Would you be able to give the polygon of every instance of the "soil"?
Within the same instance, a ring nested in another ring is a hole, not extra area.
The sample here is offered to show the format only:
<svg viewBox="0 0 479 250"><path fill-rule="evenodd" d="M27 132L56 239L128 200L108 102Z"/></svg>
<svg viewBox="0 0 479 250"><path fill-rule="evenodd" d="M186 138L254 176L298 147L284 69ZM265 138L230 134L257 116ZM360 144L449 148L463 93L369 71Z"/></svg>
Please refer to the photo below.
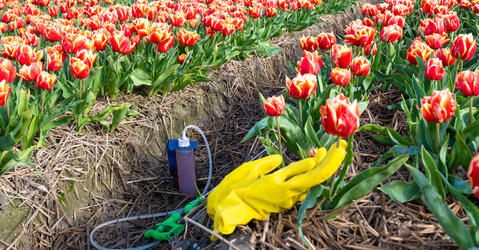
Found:
<svg viewBox="0 0 479 250"><path fill-rule="evenodd" d="M288 33L273 39L271 43L284 49L280 54L266 58L255 57L240 61L231 61L210 73L217 81L210 83L197 83L184 90L164 96L146 97L138 93L120 97L117 101L98 100L91 112L98 112L110 103L132 102L132 108L141 112L138 116L122 122L115 132L106 134L100 125L88 125L81 134L76 132L74 123L53 130L46 146L37 150L32 160L42 177L29 166L18 167L0 178L0 248L15 249L90 249L89 234L94 227L104 222L121 217L155 213L181 208L192 199L178 191L174 180L169 173L165 149L167 138L178 138L185 124L196 124L205 131L212 150L214 165L212 185L217 185L227 173L263 150L258 140L239 143L246 133L263 115L258 103L258 91L266 97L284 91L284 79L295 75L288 65L301 57L298 38L323 32L341 33L344 25L361 15L356 7L354 13L321 16L321 22L299 32ZM369 195L347 207L336 218L325 220L329 211L311 210L302 227L307 239L316 248L340 249L407 248L421 249L432 248L456 248L427 209L419 202L403 204L392 201L376 189ZM224 241L240 248L282 248L305 249L298 236L296 222L298 205L288 212L274 215L265 222L255 221L241 227ZM143 233L165 217L114 224L96 233L95 241L110 248L128 248L152 242L141 237ZM388 110L387 106L398 101L398 91L392 89L386 92L374 93L370 96L368 110L361 118L361 124L374 123L390 127L408 134L403 112ZM229 248L224 242L210 242L208 232L188 221L184 235L157 245L157 249ZM349 177L370 166L388 148L373 141L367 133L360 132L355 135L355 158ZM200 141L196 156L198 186L201 191L206 182L207 160L204 144L196 133L189 133L190 138ZM208 228L212 228L212 222L205 213L204 205L188 217ZM466 217L459 204L451 202L451 208L462 218ZM408 179L408 173L402 170L390 179Z"/></svg>

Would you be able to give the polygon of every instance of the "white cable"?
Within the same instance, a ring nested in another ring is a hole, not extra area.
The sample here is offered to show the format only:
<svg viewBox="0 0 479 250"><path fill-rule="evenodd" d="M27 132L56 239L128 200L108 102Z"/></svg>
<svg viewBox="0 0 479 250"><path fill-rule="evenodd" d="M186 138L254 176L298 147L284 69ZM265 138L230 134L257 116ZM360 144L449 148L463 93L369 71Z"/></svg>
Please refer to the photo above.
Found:
<svg viewBox="0 0 479 250"><path fill-rule="evenodd" d="M109 221L101 224L96 227L91 231L89 236L91 244L96 248L100 250L119 250L121 249L106 248L100 245L94 241L93 237L95 232L104 227L113 224L121 222L142 219L151 218L169 215L173 212L181 212L182 208L166 212L162 212L154 214L150 214L137 216L127 217ZM202 197L206 197L209 193L215 189L216 187L208 192L207 191L211 181L212 171L212 158L210 148L206 137L203 131L198 127L194 125L189 125L184 128L182 135L182 138L186 138L186 131L191 128L194 129L200 133L205 143L207 151L209 162L209 169L207 181L206 185L202 193ZM133 248L128 248L123 250L140 250L150 248L160 243L160 241L155 241L149 244ZM251 159L250 161L254 160L266 151L265 149Z"/></svg>

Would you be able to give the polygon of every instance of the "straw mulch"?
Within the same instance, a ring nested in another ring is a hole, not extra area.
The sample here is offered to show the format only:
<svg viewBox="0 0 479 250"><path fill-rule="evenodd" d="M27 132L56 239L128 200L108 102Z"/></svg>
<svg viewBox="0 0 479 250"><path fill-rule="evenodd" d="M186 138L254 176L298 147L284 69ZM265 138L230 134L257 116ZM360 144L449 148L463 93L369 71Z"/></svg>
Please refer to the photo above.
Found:
<svg viewBox="0 0 479 250"><path fill-rule="evenodd" d="M214 167L212 185L217 185L224 176L262 150L259 140L240 143L247 130L263 116L257 100L259 91L266 96L279 93L284 90L284 78L295 73L285 65L290 61L296 61L301 55L297 41L301 36L314 35L322 31L340 32L346 23L360 16L356 13L321 17L323 22L300 32L285 34L272 40L273 44L284 48L282 53L269 58L252 58L242 61L230 61L211 74L217 79L214 83L200 83L185 90L162 97L145 97L139 94L126 96L115 102L104 100L98 102L92 112L98 112L108 104L129 101L140 114L132 119L123 122L115 133L107 134L97 125L88 125L83 133L76 133L73 124L55 129L48 138L49 144L36 152L32 162L46 178L42 178L28 166L19 167L7 173L0 181L0 214L7 204L26 213L19 230L0 240L0 248L15 249L90 249L89 232L97 225L115 218L168 211L182 207L191 199L179 193L169 173L164 151L167 138L177 138L186 121L199 125L205 131L213 153ZM330 220L323 220L329 214L313 208L302 225L307 239L315 248L344 248L363 249L386 248L455 248L453 244L426 208L418 202L403 204L395 203L377 190L345 208L341 214ZM254 221L245 226L240 226L234 235L215 243L210 242L208 229L213 227L202 205L188 215L185 233L171 241L161 243L157 249L174 248L188 249L205 248L281 248L306 249L297 235L297 206L288 212L274 215L265 222ZM141 234L165 218L157 218L118 224L99 231L94 239L102 245L111 248L127 248L149 243ZM362 115L361 123L381 124L407 133L404 115L400 111L390 112L386 106L398 101L398 91L393 89L384 93L372 93L368 110ZM349 177L372 164L387 148L373 141L365 132L355 134L355 160ZM200 189L205 185L208 171L205 145L201 142L197 154L197 176ZM408 179L408 174L402 170L390 179ZM451 202L452 209L464 218L464 213L458 204ZM191 132L192 137L200 141L200 137Z"/></svg>

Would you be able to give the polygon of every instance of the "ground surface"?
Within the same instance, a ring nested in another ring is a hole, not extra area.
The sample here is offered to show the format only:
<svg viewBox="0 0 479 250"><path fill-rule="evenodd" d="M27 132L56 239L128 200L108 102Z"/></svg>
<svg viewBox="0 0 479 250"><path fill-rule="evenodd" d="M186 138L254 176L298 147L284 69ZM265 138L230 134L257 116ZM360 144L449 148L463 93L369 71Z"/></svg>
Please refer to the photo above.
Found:
<svg viewBox="0 0 479 250"><path fill-rule="evenodd" d="M261 151L261 144L256 140L240 143L243 136L262 115L258 102L258 91L266 96L279 93L284 90L284 77L295 75L287 64L301 57L298 40L301 36L314 35L322 31L341 32L346 23L358 17L358 13L349 13L344 15L322 16L322 22L305 30L273 39L272 44L283 48L283 52L270 58L251 58L244 61L231 61L211 74L218 80L212 83L201 83L165 97L146 97L140 93L120 98L115 102L130 101L140 113L137 117L123 122L116 132L106 135L101 127L89 126L81 133L74 132L74 124L55 129L49 139L50 145L37 151L32 161L45 178L41 178L30 166L20 167L7 173L0 181L0 224L8 218L9 230L0 231L0 248L37 249L49 248L62 249L90 249L88 236L92 228L106 221L120 217L171 210L184 206L190 199L177 191L169 174L164 149L167 138L177 138L185 124L195 123L205 130L212 149L215 166L212 184L217 185L226 174ZM377 190L349 206L339 216L327 221L323 219L332 211L311 210L303 227L307 240L317 248L411 248L415 249L438 248L455 248L433 217L421 203L400 204L392 201ZM237 234L226 239L241 247L305 249L297 233L297 207L286 213L272 216L268 222L253 222L239 229ZM115 225L99 232L95 239L105 246L119 248L132 247L147 243L141 236L145 229L152 228L159 219L149 219ZM361 123L381 124L408 133L403 114L389 111L386 106L399 100L398 92L393 89L369 96L369 110L362 115ZM350 176L372 164L387 148L374 142L365 132L355 134L355 157ZM199 246L217 248L227 244L208 242L209 233L188 222L186 233L175 240L161 244L158 249ZM204 185L207 171L205 147L200 147L197 156L199 186ZM209 228L213 225L202 208L189 217ZM451 202L452 209L464 218L463 212L458 204ZM399 172L390 179L407 179L407 172ZM111 101L98 101L94 109L99 110Z"/></svg>

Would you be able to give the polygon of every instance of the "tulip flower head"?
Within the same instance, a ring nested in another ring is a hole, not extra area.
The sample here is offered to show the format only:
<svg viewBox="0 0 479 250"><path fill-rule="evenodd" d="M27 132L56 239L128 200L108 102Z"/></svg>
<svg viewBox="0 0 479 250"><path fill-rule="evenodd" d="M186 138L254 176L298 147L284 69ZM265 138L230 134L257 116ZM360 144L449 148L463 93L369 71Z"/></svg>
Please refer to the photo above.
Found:
<svg viewBox="0 0 479 250"><path fill-rule="evenodd" d="M394 25L385 26L381 31L380 36L381 40L386 41L392 43L394 43L402 38L403 34L403 29L399 26L396 24L392 24Z"/></svg>
<svg viewBox="0 0 479 250"><path fill-rule="evenodd" d="M432 55L433 51L428 45L423 42L419 39L415 39L407 51L407 57L406 59L412 64L417 64L417 61L416 56L418 56L425 62L426 62L428 58Z"/></svg>
<svg viewBox="0 0 479 250"><path fill-rule="evenodd" d="M430 79L431 80L440 80L444 77L445 73L445 71L442 65L442 61L438 58L429 58L426 64L425 73L426 78Z"/></svg>
<svg viewBox="0 0 479 250"><path fill-rule="evenodd" d="M324 64L322 60L322 56L319 56L317 52L313 52L303 51L303 56L299 62L297 62L297 71L301 74L309 74L318 75L320 72L320 68L324 68Z"/></svg>
<svg viewBox="0 0 479 250"><path fill-rule="evenodd" d="M17 75L25 82L27 82L35 80L38 75L43 69L43 64L40 63L40 62L37 62L30 64L30 66L24 65L20 69Z"/></svg>
<svg viewBox="0 0 479 250"><path fill-rule="evenodd" d="M476 48L476 42L473 37L471 33L466 35L462 34L455 38L451 46L451 53L455 58L459 58L464 61L469 61L474 55Z"/></svg>
<svg viewBox="0 0 479 250"><path fill-rule="evenodd" d="M352 60L351 67L351 71L354 76L365 76L369 74L371 65L368 59L362 56L358 56L360 57L356 57Z"/></svg>
<svg viewBox="0 0 479 250"><path fill-rule="evenodd" d="M1 57L0 58L0 81L6 80L5 81L6 83L10 83L11 82L15 79L16 73L16 68L12 63L11 61L5 58Z"/></svg>
<svg viewBox="0 0 479 250"><path fill-rule="evenodd" d="M479 153L477 153L472 159L469 165L467 176L470 182L470 184L472 188L473 193L478 199L479 197Z"/></svg>
<svg viewBox="0 0 479 250"><path fill-rule="evenodd" d="M57 79L55 74L51 74L47 72L43 71L37 77L35 82L35 86L43 90L47 90L51 89L54 85Z"/></svg>
<svg viewBox="0 0 479 250"><path fill-rule="evenodd" d="M450 39L448 38L446 33L438 34L435 33L426 37L426 44L432 48L433 49L439 49L444 45L450 41Z"/></svg>
<svg viewBox="0 0 479 250"><path fill-rule="evenodd" d="M285 100L283 96L274 96L272 97L268 97L264 103L264 109L266 113L270 116L280 116L284 113L285 109Z"/></svg>
<svg viewBox="0 0 479 250"><path fill-rule="evenodd" d="M314 92L315 92L317 87L317 83L316 76L315 76L311 74L307 74L303 75L299 74L291 80L288 78L286 78L286 85L288 93L292 98L299 99L309 99Z"/></svg>
<svg viewBox="0 0 479 250"><path fill-rule="evenodd" d="M325 106L320 106L321 118L321 122L324 129L326 133L333 135L338 136L345 138L351 135L358 129L359 125L359 112L357 100L354 100L352 104L349 99L341 93L340 95L331 100L331 99L326 100Z"/></svg>
<svg viewBox="0 0 479 250"><path fill-rule="evenodd" d="M444 67L445 66L450 66L454 64L456 60L457 59L453 57L450 51L450 48L444 48L437 51L436 50L435 56L441 60Z"/></svg>
<svg viewBox="0 0 479 250"><path fill-rule="evenodd" d="M353 52L351 47L350 47L337 44L332 46L331 51L331 58L333 62L333 63L336 67L347 68L351 63L353 56Z"/></svg>
<svg viewBox="0 0 479 250"><path fill-rule="evenodd" d="M299 39L300 45L300 46L303 51L307 51L312 52L318 50L319 47L317 42L315 38L309 37L303 37Z"/></svg>
<svg viewBox="0 0 479 250"><path fill-rule="evenodd" d="M325 51L331 49L333 45L337 44L337 41L335 36L334 33L320 33L316 38L316 40L317 44L320 49Z"/></svg>
<svg viewBox="0 0 479 250"><path fill-rule="evenodd" d="M70 60L71 71L74 78L81 79L87 78L90 72L90 67L83 61L80 58L72 57Z"/></svg>
<svg viewBox="0 0 479 250"><path fill-rule="evenodd" d="M196 44L200 37L201 36L194 31L188 31L185 29L181 29L180 32L177 33L177 38L179 43L184 46L192 46Z"/></svg>
<svg viewBox="0 0 479 250"><path fill-rule="evenodd" d="M332 69L330 73L330 77L332 81L335 85L343 86L347 86L349 83L351 79L351 73L349 69L345 69L337 67L333 69Z"/></svg>
<svg viewBox="0 0 479 250"><path fill-rule="evenodd" d="M462 93L466 96L475 96L479 95L479 76L477 72L475 72L468 70L467 70L459 72L456 76L456 85L455 87Z"/></svg>
<svg viewBox="0 0 479 250"><path fill-rule="evenodd" d="M456 103L454 99L452 94L449 89L447 89L440 91L434 91L431 96L427 96L420 100L422 105L421 110L422 116L429 122L441 123L451 118L454 114L456 110Z"/></svg>
<svg viewBox="0 0 479 250"><path fill-rule="evenodd" d="M2 106L7 102L11 89L11 87L7 87L7 84L5 80L1 80L0 83L0 106Z"/></svg>

